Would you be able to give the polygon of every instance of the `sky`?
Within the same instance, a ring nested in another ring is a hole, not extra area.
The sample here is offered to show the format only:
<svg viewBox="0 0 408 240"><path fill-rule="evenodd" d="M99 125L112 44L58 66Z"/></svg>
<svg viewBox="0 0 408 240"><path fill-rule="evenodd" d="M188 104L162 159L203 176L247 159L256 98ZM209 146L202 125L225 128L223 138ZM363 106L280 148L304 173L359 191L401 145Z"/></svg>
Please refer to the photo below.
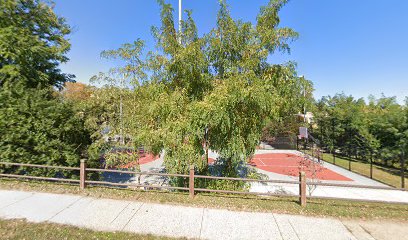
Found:
<svg viewBox="0 0 408 240"><path fill-rule="evenodd" d="M358 98L372 95L379 97L383 94L387 96L396 96L401 104L408 94L408 1L404 0L291 0L280 12L280 27L291 27L299 33L301 37L291 44L291 54L275 53L270 59L272 63L296 62L298 74L304 76L314 83L316 98L343 92ZM99 72L105 72L117 63L100 58L100 52L104 50L115 49L124 43L131 42L139 38L145 40L148 48L154 47L154 43L150 30L151 26L160 26L160 12L156 0L54 0L56 13L65 18L73 30L69 37L72 46L68 56L71 61L61 66L64 72L76 74L76 81L87 83L91 77ZM219 0L183 0L183 10L191 9L200 34L207 33L215 26ZM269 0L228 0L233 18L254 22L261 6L266 5ZM177 18L178 0L164 0L173 4Z"/></svg>

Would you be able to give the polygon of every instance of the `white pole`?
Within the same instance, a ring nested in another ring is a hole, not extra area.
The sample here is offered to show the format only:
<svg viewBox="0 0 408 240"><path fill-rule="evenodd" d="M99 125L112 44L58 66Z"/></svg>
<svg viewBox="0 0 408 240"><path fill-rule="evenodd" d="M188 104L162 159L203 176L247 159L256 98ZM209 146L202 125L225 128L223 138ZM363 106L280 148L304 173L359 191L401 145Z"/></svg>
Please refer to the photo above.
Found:
<svg viewBox="0 0 408 240"><path fill-rule="evenodd" d="M182 0L179 0L179 26L178 28L180 34L181 32L181 28L182 14Z"/></svg>

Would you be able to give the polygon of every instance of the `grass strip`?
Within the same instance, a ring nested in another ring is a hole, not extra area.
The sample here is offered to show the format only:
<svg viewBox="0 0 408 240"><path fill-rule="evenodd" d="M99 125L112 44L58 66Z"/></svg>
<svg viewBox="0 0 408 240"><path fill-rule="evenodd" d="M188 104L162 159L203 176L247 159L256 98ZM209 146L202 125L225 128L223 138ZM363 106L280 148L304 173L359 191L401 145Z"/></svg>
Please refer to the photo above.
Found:
<svg viewBox="0 0 408 240"><path fill-rule="evenodd" d="M92 240L96 239L103 240L113 239L122 240L128 239L151 240L164 240L177 239L175 238L162 237L151 235L136 234L124 232L104 232L64 225L49 223L31 223L21 219L4 220L0 218L0 239L10 240L31 239L45 239L50 240L71 239Z"/></svg>
<svg viewBox="0 0 408 240"><path fill-rule="evenodd" d="M396 174L389 170L381 166L373 165L373 179L394 187L401 188L401 178L400 173ZM370 178L370 163L360 161L353 159L351 162L351 171L362 175ZM336 155L335 158L335 165L336 165L348 170L349 168L349 160ZM323 160L329 163L334 164L333 155L328 153L323 153ZM406 178L407 185L406 183L405 189L408 189L408 181Z"/></svg>

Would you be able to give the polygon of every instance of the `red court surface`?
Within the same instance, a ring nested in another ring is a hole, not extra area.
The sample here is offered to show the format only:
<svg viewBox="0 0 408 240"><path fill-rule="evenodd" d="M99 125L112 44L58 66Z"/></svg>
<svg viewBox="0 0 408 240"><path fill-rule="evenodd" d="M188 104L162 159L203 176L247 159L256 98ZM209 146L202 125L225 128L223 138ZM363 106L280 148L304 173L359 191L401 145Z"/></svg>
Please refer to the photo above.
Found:
<svg viewBox="0 0 408 240"><path fill-rule="evenodd" d="M131 168L137 165L137 164L141 165L144 164L149 163L158 159L159 157L160 156L155 156L152 154L145 154L145 155L140 157L138 160L138 162L132 162L120 167L121 168Z"/></svg>
<svg viewBox="0 0 408 240"><path fill-rule="evenodd" d="M286 153L269 153L265 154L257 154L251 159L250 164L255 167L265 171L290 176L299 176L300 169L302 168L305 173L307 178L312 178L314 171L315 179L324 180L347 181L353 181L353 180L331 170L326 168L318 163L312 164L311 160L307 160L300 156L294 154Z"/></svg>

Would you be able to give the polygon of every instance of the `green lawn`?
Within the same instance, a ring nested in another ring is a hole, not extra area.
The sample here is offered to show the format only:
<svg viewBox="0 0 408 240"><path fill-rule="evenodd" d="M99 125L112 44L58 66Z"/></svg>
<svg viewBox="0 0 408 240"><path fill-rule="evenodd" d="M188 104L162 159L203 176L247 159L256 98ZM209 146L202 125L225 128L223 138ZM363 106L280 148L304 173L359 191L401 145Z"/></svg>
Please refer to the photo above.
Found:
<svg viewBox="0 0 408 240"><path fill-rule="evenodd" d="M81 191L78 186L45 182L31 181L23 181L0 179L0 189L35 191L69 194L76 194L94 197L129 200L190 206L246 211L268 212L314 216L327 216L339 218L370 219L389 219L404 220L408 221L408 205L397 205L378 203L369 203L334 200L325 200L309 199L306 207L301 207L298 203L298 198L276 197L267 197L247 195L235 195L207 194L201 193L196 195L194 199L189 198L188 193L182 192L171 192L143 191L123 189L118 189L102 187L89 187Z"/></svg>
<svg viewBox="0 0 408 240"><path fill-rule="evenodd" d="M159 237L151 235L144 235L121 232L103 232L63 225L47 223L30 223L24 220L4 220L0 219L0 239L9 240L32 239L62 240L63 239L78 239L85 240L98 239L102 240L107 239L113 239L122 240L129 239L152 240L161 240L174 239L176 238Z"/></svg>
<svg viewBox="0 0 408 240"><path fill-rule="evenodd" d="M388 170L384 168L379 166L373 165L373 179L374 179L394 187L401 188L401 178L398 170L393 173ZM352 171L368 177L370 177L370 163L363 162L353 159L351 162L351 169ZM336 165L337 165L346 169L349 169L349 160L336 155ZM333 160L333 155L328 153L323 153L323 160L330 163L334 163ZM405 179L406 183L405 189L408 189L408 179Z"/></svg>

